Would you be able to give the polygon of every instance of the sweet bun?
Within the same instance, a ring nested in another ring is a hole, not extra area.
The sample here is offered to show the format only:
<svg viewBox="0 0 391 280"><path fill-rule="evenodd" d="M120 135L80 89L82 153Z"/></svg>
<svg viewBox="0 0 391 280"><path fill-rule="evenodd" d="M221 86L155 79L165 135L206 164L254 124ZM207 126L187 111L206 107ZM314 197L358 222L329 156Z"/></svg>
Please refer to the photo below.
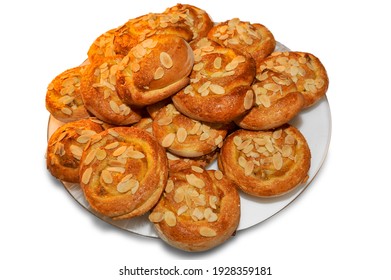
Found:
<svg viewBox="0 0 391 280"><path fill-rule="evenodd" d="M160 238L172 246L185 251L204 251L209 250L219 245L229 239L235 231L239 223L240 215L240 199L235 184L231 181L225 178L220 171L204 170L198 167L193 167L170 174L164 193L148 218L154 225L157 233Z"/></svg>
<svg viewBox="0 0 391 280"><path fill-rule="evenodd" d="M82 154L91 137L104 130L101 124L101 121L93 119L82 119L75 121L66 123L60 126L50 137L48 141L46 156L46 161L47 167L51 174L59 180L74 183L79 183L79 167Z"/></svg>
<svg viewBox="0 0 391 280"><path fill-rule="evenodd" d="M116 56L114 57L104 57L95 59L91 64L87 65L81 80L81 95L86 108L94 115L103 121L116 125L127 125L135 123L141 119L141 112L137 109L126 104L118 97L116 74L119 68L119 64L123 57L121 56Z"/></svg>
<svg viewBox="0 0 391 280"><path fill-rule="evenodd" d="M302 110L304 103L304 99L301 93L297 89L295 83L288 77L284 74L275 72L271 70L266 69L257 77L261 80L252 85L252 87L256 97L254 107L249 112L235 120L235 123L241 128L253 130L265 130L278 127L288 122L298 114Z"/></svg>
<svg viewBox="0 0 391 280"><path fill-rule="evenodd" d="M261 24L257 23L252 24L249 22L242 21L237 18L232 18L234 19L217 24L209 31L208 36L209 39L215 41L223 46L236 49L242 52L248 53L256 60L262 60L273 52L276 46L276 42L273 35L268 28Z"/></svg>
<svg viewBox="0 0 391 280"><path fill-rule="evenodd" d="M53 117L62 122L70 122L82 119L89 118L90 116L84 105L80 92L81 78L86 66L79 66L67 70L61 73L54 78L48 86L45 101L46 105L46 109L50 112Z"/></svg>
<svg viewBox="0 0 391 280"><path fill-rule="evenodd" d="M254 94L251 87L255 74L255 65L254 61L251 57L236 50L220 46L216 43L212 42L206 38L204 38L192 44L195 57L195 62L190 77L190 84L172 97L173 102L179 111L191 118L201 121L216 123L228 123L246 112L253 106L254 100Z"/></svg>
<svg viewBox="0 0 391 280"><path fill-rule="evenodd" d="M294 189L307 180L311 159L310 151L306 140L299 130L289 124L275 130L263 131L252 131L240 129L234 132L227 137L220 151L218 162L220 170L243 191L251 195L261 197L272 197L284 194Z"/></svg>
<svg viewBox="0 0 391 280"><path fill-rule="evenodd" d="M221 146L224 139L227 134L228 126L220 124L213 124L205 123L193 120L182 114L172 104L168 104L158 112L154 119L152 124L153 134L156 138L158 142L170 152L176 155L184 157L199 157L208 154L212 152Z"/></svg>
<svg viewBox="0 0 391 280"><path fill-rule="evenodd" d="M144 106L152 104L162 100L172 95L187 85L189 81L188 75L191 71L193 65L194 59L192 50L186 41L177 36L171 35L154 35L143 41L130 50L127 56L121 61L117 76L117 88L120 96L124 102L130 105L140 106Z"/></svg>
<svg viewBox="0 0 391 280"><path fill-rule="evenodd" d="M168 175L168 166L166 154L164 150L151 135L140 129L132 127L115 127L106 130L92 138L93 143L87 147L80 161L80 185L84 193L86 199L93 210L105 216L115 219L127 219L141 215L147 212L156 204L160 197L166 184Z"/></svg>
<svg viewBox="0 0 391 280"><path fill-rule="evenodd" d="M310 53L304 52L273 52L270 56L263 60L257 62L257 73L256 77L259 81L265 69L267 69L287 75L296 84L297 90L304 96L304 108L310 107L316 103L325 95L328 88L329 80L326 70L321 62L317 57Z"/></svg>

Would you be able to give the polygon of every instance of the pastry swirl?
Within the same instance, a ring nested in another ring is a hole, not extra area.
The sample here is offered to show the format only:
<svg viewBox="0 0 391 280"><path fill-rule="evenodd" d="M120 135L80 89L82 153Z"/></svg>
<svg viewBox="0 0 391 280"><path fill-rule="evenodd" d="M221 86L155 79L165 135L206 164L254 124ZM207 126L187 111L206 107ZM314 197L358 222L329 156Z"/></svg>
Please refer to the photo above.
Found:
<svg viewBox="0 0 391 280"><path fill-rule="evenodd" d="M73 183L79 183L79 167L82 154L90 139L94 135L104 130L100 120L92 119L83 119L66 123L59 127L50 137L48 141L46 156L47 168L53 176L60 180Z"/></svg>
<svg viewBox="0 0 391 280"><path fill-rule="evenodd" d="M287 125L277 129L268 131L252 131L240 129L229 135L225 140L218 159L219 169L230 179L235 182L240 189L249 194L260 197L267 197L278 196L287 193L306 181L308 172L310 167L311 154L307 143L304 137L299 130L292 126Z"/></svg>
<svg viewBox="0 0 391 280"><path fill-rule="evenodd" d="M153 104L169 97L187 85L189 81L188 75L190 74L194 59L192 50L185 40L177 36L171 35L156 35L150 37L131 49L127 56L121 61L117 77L117 88L120 96L125 103L137 106L144 106Z"/></svg>
<svg viewBox="0 0 391 280"><path fill-rule="evenodd" d="M226 47L236 49L242 52L248 53L256 60L260 61L272 53L276 46L276 42L273 35L268 28L261 24L242 21L236 17L228 21L222 22L214 26L208 33L208 38Z"/></svg>
<svg viewBox="0 0 391 280"><path fill-rule="evenodd" d="M221 146L226 135L227 134L228 125L206 123L197 121L189 118L178 111L173 104L169 104L159 110L153 121L152 125L153 133L160 144L173 154L184 157L199 157L208 154L212 152Z"/></svg>
<svg viewBox="0 0 391 280"><path fill-rule="evenodd" d="M174 104L180 112L196 120L214 123L228 123L246 112L253 106L254 98L254 94L250 86L253 81L255 73L255 64L252 58L233 49L223 47L205 38L191 45L194 49L195 61L190 77L190 85L173 96L172 99Z"/></svg>
<svg viewBox="0 0 391 280"><path fill-rule="evenodd" d="M81 78L85 70L85 66L79 66L64 71L55 77L48 86L45 101L47 110L50 112L53 117L60 121L65 123L75 121L81 119L89 118L90 116L84 105L80 91L81 83Z"/></svg>
<svg viewBox="0 0 391 280"><path fill-rule="evenodd" d="M257 73L256 77L259 81L264 70L267 69L287 75L296 85L297 89L304 97L304 108L312 106L324 96L328 88L329 80L326 70L321 62L317 57L310 53L302 52L273 52L270 56L263 60L257 62Z"/></svg>
<svg viewBox="0 0 391 280"><path fill-rule="evenodd" d="M149 216L149 220L153 222L158 235L166 242L172 246L187 251L204 251L216 247L231 237L238 225L240 217L240 199L236 188L233 182L225 178L220 171L209 170L207 171L197 167L187 168L174 173L171 172L163 195Z"/></svg>
<svg viewBox="0 0 391 280"><path fill-rule="evenodd" d="M141 119L140 111L136 108L130 106L124 103L118 95L117 86L116 74L119 68L119 64L122 60L123 56L114 56L116 57L99 58L87 66L81 81L81 91L83 100L86 107L90 112L103 121L116 125L127 125L135 123Z"/></svg>
<svg viewBox="0 0 391 280"><path fill-rule="evenodd" d="M253 130L265 130L278 127L288 122L298 114L302 110L304 103L304 99L301 93L297 89L295 83L288 77L284 74L265 69L258 77L261 81L254 83L252 87L256 97L254 106L249 112L235 120L235 123L242 128Z"/></svg>
<svg viewBox="0 0 391 280"><path fill-rule="evenodd" d="M166 154L164 150L151 135L140 129L132 127L115 127L106 130L97 135L92 140L91 144L84 152L80 162L80 184L86 198L92 209L105 216L115 219L126 219L141 215L148 211L155 205L162 193L167 181L168 173L168 167Z"/></svg>

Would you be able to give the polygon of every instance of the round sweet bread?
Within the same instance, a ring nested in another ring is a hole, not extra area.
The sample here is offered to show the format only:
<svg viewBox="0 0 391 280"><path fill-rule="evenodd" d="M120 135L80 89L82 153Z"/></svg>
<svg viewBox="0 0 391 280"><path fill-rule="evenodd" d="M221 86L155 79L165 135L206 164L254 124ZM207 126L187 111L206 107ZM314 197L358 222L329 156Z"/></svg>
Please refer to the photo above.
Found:
<svg viewBox="0 0 391 280"><path fill-rule="evenodd" d="M265 130L278 127L288 122L298 114L303 107L304 99L301 93L297 91L295 83L288 77L284 74L275 72L271 70L266 69L257 77L261 80L252 85L252 87L256 97L254 107L249 112L235 120L235 123L242 128L253 130Z"/></svg>
<svg viewBox="0 0 391 280"><path fill-rule="evenodd" d="M230 179L235 182L240 189L248 194L260 197L270 197L282 195L294 189L307 180L310 166L311 156L309 148L306 140L299 130L289 124L277 129L268 131L252 131L240 129L234 132L227 137L220 151L218 162L220 170Z"/></svg>
<svg viewBox="0 0 391 280"><path fill-rule="evenodd" d="M265 69L267 69L287 75L296 85L297 89L304 97L304 108L312 106L324 96L328 88L329 80L326 70L321 62L317 57L310 53L302 52L273 52L270 56L263 60L257 62L257 73L256 78L260 80Z"/></svg>
<svg viewBox="0 0 391 280"><path fill-rule="evenodd" d="M253 23L242 21L238 18L234 18L216 25L208 32L208 38L226 47L233 48L243 52L249 53L255 60L262 60L273 52L276 46L276 42L273 35L269 29L263 25L258 23Z"/></svg>
<svg viewBox="0 0 391 280"><path fill-rule="evenodd" d="M81 80L81 94L86 108L94 115L103 121L116 125L127 125L135 123L141 119L140 111L137 109L129 106L122 101L118 95L116 83L117 83L116 74L119 68L118 64L120 63L123 57L121 56L114 56L116 57L97 58L90 64L86 68Z"/></svg>
<svg viewBox="0 0 391 280"><path fill-rule="evenodd" d="M208 154L212 152L221 146L228 130L228 126L221 124L212 124L196 121L180 113L173 104L169 104L159 110L152 123L153 134L159 143L170 152L176 155L184 157L199 157Z"/></svg>
<svg viewBox="0 0 391 280"><path fill-rule="evenodd" d="M205 168L213 162L217 158L219 149L216 149L211 152L207 154L196 157L186 157L175 155L166 150L168 160L169 172L175 172L182 169L189 168L192 166L198 166L202 168ZM153 131L152 127L153 123L153 119L148 117L142 119L132 126L141 129L153 135Z"/></svg>
<svg viewBox="0 0 391 280"><path fill-rule="evenodd" d="M157 233L160 238L172 246L185 251L204 251L216 247L231 237L235 231L239 223L240 215L240 198L238 192L234 183L224 177L220 171L209 170L207 171L198 167L194 167L170 173L164 193L148 218L154 225Z"/></svg>
<svg viewBox="0 0 391 280"><path fill-rule="evenodd" d="M87 144L92 136L104 130L101 120L92 119L83 119L66 123L59 127L50 137L48 141L46 157L47 168L53 176L60 180L73 183L79 183L79 167L82 154Z"/></svg>
<svg viewBox="0 0 391 280"><path fill-rule="evenodd" d="M187 85L189 81L189 77L193 64L194 59L192 50L186 41L178 36L170 35L154 35L143 41L131 49L127 56L121 61L117 75L117 87L119 95L125 103L137 106L144 106L156 103L169 97Z"/></svg>
<svg viewBox="0 0 391 280"><path fill-rule="evenodd" d="M53 117L62 122L70 122L82 119L89 118L90 116L84 105L80 91L81 78L85 69L85 66L79 66L67 70L61 73L54 78L48 86L45 101L47 110L50 112Z"/></svg>
<svg viewBox="0 0 391 280"><path fill-rule="evenodd" d="M80 162L80 185L88 202L93 210L105 216L115 219L126 219L142 215L148 211L156 204L162 193L167 181L168 173L168 165L165 151L150 134L140 129L132 127L116 127L108 129L93 137L91 144L85 150Z"/></svg>
<svg viewBox="0 0 391 280"><path fill-rule="evenodd" d="M190 84L172 97L173 103L180 112L196 120L214 123L228 123L240 116L252 108L254 101L254 94L251 88L255 73L255 65L254 61L251 57L236 50L221 46L216 43L205 38L193 43L195 62L190 77Z"/></svg>

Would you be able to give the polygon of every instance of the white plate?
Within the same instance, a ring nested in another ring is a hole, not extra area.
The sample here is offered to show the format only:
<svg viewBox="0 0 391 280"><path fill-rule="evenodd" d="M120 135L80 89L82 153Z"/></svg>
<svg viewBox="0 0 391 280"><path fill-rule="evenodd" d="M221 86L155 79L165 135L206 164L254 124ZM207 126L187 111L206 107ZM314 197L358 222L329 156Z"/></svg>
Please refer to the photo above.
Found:
<svg viewBox="0 0 391 280"><path fill-rule="evenodd" d="M260 223L266 220L285 208L300 195L313 180L320 169L326 157L328 151L331 135L331 115L328 101L326 96L315 105L303 111L289 123L298 128L305 137L311 150L311 166L309 172L309 178L307 182L299 186L292 191L282 196L274 198L256 198L241 192L241 219L238 227L238 231L245 229ZM110 224L133 233L151 237L157 237L152 225L147 218L148 214L127 220L119 221L114 221L97 213L91 209L84 196L79 184L62 182L66 189L72 197L91 213ZM62 123L51 116L50 116L48 127L48 139ZM277 42L276 51L288 51L289 49L280 43ZM209 168L212 169L217 169L217 163L213 162Z"/></svg>

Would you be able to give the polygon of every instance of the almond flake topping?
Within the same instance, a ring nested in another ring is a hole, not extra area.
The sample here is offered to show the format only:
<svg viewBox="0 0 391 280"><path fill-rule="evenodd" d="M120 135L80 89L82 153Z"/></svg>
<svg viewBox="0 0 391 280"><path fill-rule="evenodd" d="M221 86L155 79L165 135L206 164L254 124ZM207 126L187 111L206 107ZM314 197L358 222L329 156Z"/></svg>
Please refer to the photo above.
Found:
<svg viewBox="0 0 391 280"><path fill-rule="evenodd" d="M187 138L187 134L188 134L185 128L181 127L179 127L176 134L177 139L179 143L183 143L186 139Z"/></svg>
<svg viewBox="0 0 391 280"><path fill-rule="evenodd" d="M149 216L149 220L154 223L158 223L162 221L164 217L164 214L160 212L152 212Z"/></svg>
<svg viewBox="0 0 391 280"><path fill-rule="evenodd" d="M167 224L168 226L172 227L176 225L176 218L175 214L171 211L166 211L164 214L164 220Z"/></svg>
<svg viewBox="0 0 391 280"><path fill-rule="evenodd" d="M145 158L145 154L139 151L133 150L131 150L127 152L127 156L134 159L140 159Z"/></svg>
<svg viewBox="0 0 391 280"><path fill-rule="evenodd" d="M168 53L164 52L161 52L160 55L160 61L163 66L168 69L172 67L173 66L173 62L171 57Z"/></svg>
<svg viewBox="0 0 391 280"><path fill-rule="evenodd" d="M164 70L163 68L159 66L156 70L154 74L154 79L157 80L163 77L164 75Z"/></svg>
<svg viewBox="0 0 391 280"><path fill-rule="evenodd" d="M81 181L84 184L88 184L90 180L92 174L92 170L93 171L91 167L87 168L84 172L82 176Z"/></svg>
<svg viewBox="0 0 391 280"><path fill-rule="evenodd" d="M200 235L206 237L213 237L217 235L216 231L208 227L201 227L199 230Z"/></svg>
<svg viewBox="0 0 391 280"><path fill-rule="evenodd" d="M201 179L196 176L197 175L191 174L187 174L186 177L186 179L189 184L198 188L203 188L205 186L205 182Z"/></svg>
<svg viewBox="0 0 391 280"><path fill-rule="evenodd" d="M162 146L166 148L171 146L174 142L176 135L175 133L170 133L166 135L162 141Z"/></svg>

